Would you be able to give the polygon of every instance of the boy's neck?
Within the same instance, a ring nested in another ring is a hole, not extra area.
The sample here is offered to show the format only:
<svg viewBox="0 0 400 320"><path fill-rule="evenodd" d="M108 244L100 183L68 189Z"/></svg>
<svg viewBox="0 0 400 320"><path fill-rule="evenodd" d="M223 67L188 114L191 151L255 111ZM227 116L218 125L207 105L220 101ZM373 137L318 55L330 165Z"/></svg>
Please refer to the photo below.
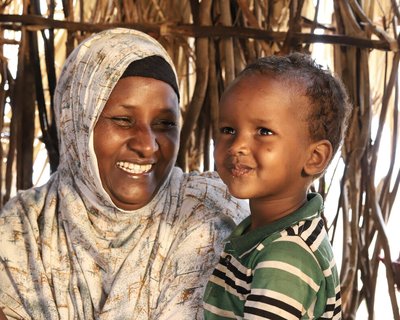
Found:
<svg viewBox="0 0 400 320"><path fill-rule="evenodd" d="M250 199L249 202L251 214L251 224L250 231L260 227L267 225L288 215L292 213L304 205L307 201L307 192L296 196L272 200L268 199Z"/></svg>

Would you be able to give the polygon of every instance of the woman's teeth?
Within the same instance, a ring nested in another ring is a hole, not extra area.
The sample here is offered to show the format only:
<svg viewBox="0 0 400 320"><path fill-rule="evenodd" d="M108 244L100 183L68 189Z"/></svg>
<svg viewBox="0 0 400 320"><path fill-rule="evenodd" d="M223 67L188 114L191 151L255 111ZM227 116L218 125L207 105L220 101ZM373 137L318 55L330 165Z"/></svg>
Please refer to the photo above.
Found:
<svg viewBox="0 0 400 320"><path fill-rule="evenodd" d="M152 166L151 164L141 165L128 162L117 162L117 167L129 173L134 174L141 174L149 172L151 170Z"/></svg>

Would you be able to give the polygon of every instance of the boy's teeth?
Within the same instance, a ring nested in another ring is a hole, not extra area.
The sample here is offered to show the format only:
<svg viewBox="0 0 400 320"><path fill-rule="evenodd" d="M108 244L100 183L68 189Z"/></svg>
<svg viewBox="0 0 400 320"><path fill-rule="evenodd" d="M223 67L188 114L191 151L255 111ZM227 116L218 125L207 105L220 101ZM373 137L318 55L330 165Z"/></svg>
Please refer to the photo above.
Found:
<svg viewBox="0 0 400 320"><path fill-rule="evenodd" d="M146 173L147 172L151 170L152 166L151 164L141 165L128 162L118 162L117 165L117 167L129 173L136 174Z"/></svg>

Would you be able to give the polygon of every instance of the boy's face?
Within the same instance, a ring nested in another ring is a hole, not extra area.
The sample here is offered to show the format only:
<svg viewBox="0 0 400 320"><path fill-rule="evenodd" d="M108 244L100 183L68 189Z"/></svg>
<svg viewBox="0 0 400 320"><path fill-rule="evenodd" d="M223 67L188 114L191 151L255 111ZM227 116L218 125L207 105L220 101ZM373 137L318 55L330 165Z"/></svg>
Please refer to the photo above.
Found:
<svg viewBox="0 0 400 320"><path fill-rule="evenodd" d="M303 96L296 94L297 90L286 83L275 80L263 75L248 75L241 78L225 92L220 102L219 125L219 135L216 142L215 153L215 159L218 171L222 179L227 185L233 196L240 198L267 200L283 200L299 196L307 191L310 180L302 175L304 164L309 156L308 148L311 142L306 121L301 119L306 119L308 99Z"/></svg>

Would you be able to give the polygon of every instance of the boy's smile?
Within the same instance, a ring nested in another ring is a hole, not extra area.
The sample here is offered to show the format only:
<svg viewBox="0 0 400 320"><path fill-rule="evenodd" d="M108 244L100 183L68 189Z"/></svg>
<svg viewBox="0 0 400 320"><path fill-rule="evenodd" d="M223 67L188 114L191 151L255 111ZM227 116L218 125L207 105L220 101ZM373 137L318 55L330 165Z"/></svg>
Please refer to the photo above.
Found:
<svg viewBox="0 0 400 320"><path fill-rule="evenodd" d="M250 204L271 202L280 203L279 208L285 210L285 206L292 208L293 204L305 201L309 178L303 176L304 165L309 156L308 148L311 143L306 119L308 110L308 99L301 95L297 85L272 79L264 75L252 75L239 78L225 93L220 101L219 134L216 142L215 157L218 172L234 197L250 199Z"/></svg>
<svg viewBox="0 0 400 320"><path fill-rule="evenodd" d="M240 177L245 175L251 172L252 168L249 167L245 165L239 164L235 164L237 165L232 166L231 170L233 178L234 177Z"/></svg>
<svg viewBox="0 0 400 320"><path fill-rule="evenodd" d="M226 161L225 167L229 170L231 171L231 175L234 177L242 177L252 173L254 169L255 165L253 164L249 164L245 162L240 160L240 157L236 158L228 157Z"/></svg>

